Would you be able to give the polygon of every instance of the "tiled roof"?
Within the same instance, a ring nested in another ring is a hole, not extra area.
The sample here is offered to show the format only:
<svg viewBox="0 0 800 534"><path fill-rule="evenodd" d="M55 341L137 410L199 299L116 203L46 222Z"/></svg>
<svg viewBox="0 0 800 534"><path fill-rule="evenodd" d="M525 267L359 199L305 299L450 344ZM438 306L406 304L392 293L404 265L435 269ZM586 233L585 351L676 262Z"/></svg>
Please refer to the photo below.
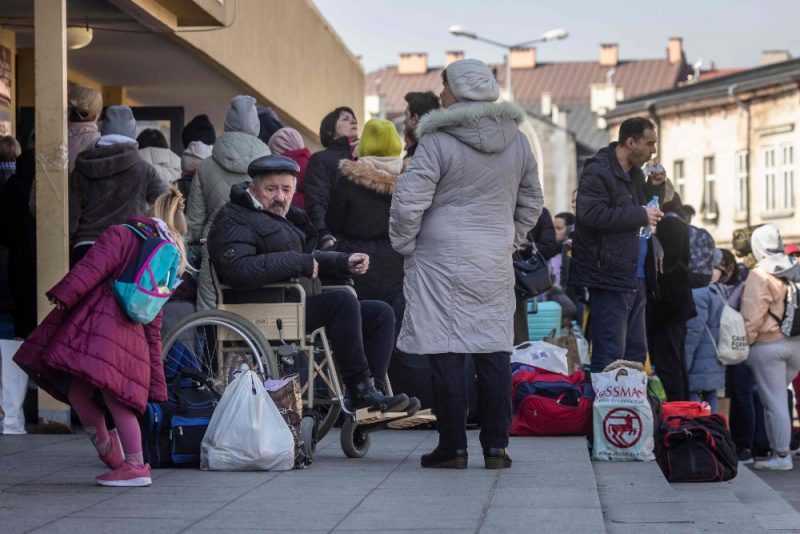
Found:
<svg viewBox="0 0 800 534"><path fill-rule="evenodd" d="M539 105L542 92L551 92L552 102L560 105L587 102L590 97L590 83L606 83L610 68L595 62L578 62L539 63L532 69L514 69L512 76L515 101L526 109ZM670 64L664 59L647 59L643 60L622 61L614 67L613 82L623 90L625 99L671 88L687 74L687 66L681 63ZM365 94L372 95L380 93L384 95L384 108L389 116L404 112L405 106L404 96L407 92L431 90L438 94L441 89L441 77L442 67L431 68L424 74L398 74L396 66L389 66L367 73L365 80ZM504 65L495 65L499 83L504 84Z"/></svg>
<svg viewBox="0 0 800 534"><path fill-rule="evenodd" d="M738 73L746 69L740 68L729 68L727 69L716 69L699 72L699 81L706 81L720 77Z"/></svg>

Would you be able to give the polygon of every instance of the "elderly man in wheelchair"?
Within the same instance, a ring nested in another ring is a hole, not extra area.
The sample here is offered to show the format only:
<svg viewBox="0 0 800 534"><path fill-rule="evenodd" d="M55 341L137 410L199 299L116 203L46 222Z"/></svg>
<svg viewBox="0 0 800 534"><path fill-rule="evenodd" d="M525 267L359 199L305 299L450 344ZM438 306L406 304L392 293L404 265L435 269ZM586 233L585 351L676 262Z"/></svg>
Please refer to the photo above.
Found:
<svg viewBox="0 0 800 534"><path fill-rule="evenodd" d="M351 410L365 408L383 411L400 411L419 401L401 393L387 396L391 389L384 383L394 343L394 315L390 305L377 301L359 301L353 292L338 289L322 292L321 276L340 279L365 273L369 267L369 256L360 253L350 254L317 250L317 235L307 214L290 203L296 189L297 163L286 157L271 155L253 160L247 170L253 181L233 186L230 201L220 210L211 227L207 243L210 257L221 282L253 301L262 286L297 278L306 291L305 320L307 333L324 326L346 391Z"/></svg>

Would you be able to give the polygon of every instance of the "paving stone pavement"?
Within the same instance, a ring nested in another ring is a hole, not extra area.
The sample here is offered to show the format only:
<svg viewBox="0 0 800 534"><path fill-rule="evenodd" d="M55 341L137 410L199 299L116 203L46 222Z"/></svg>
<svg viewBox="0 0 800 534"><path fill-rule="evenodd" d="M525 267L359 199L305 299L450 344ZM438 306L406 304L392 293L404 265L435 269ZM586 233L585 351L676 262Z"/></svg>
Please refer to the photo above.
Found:
<svg viewBox="0 0 800 534"><path fill-rule="evenodd" d="M0 532L76 533L102 531L121 533L161 532L276 531L297 533L312 532L486 532L671 532L728 531L735 525L737 533L800 528L800 516L770 488L746 469L733 484L671 485L664 480L655 464L591 463L584 438L512 438L513 469L493 471L483 469L477 432L469 432L471 457L469 470L421 470L418 456L434 447L437 435L431 431L383 431L372 435L372 447L365 459L346 459L340 450L336 431L319 444L316 461L308 470L285 472L203 472L192 469L154 469L152 488L102 488L92 482L103 469L86 437L78 435L0 436Z"/></svg>

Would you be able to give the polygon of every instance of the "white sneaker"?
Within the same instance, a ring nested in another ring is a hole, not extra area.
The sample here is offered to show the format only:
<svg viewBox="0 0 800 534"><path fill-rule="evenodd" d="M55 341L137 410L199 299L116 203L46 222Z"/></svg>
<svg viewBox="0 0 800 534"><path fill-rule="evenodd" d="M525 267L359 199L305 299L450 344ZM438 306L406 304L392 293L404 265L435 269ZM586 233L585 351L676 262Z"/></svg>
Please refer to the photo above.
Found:
<svg viewBox="0 0 800 534"><path fill-rule="evenodd" d="M793 461L791 455L787 454L785 457L781 457L774 453L771 457L766 460L758 461L754 463L753 468L760 470L785 471L789 471L793 469Z"/></svg>

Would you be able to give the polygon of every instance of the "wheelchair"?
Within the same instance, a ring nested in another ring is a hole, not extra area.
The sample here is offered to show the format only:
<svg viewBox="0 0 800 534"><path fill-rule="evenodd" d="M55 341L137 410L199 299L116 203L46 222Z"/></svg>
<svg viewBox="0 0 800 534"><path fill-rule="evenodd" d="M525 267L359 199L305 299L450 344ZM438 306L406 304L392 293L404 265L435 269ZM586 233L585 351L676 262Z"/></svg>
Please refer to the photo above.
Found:
<svg viewBox="0 0 800 534"><path fill-rule="evenodd" d="M418 407L409 411L395 412L379 412L367 408L351 411L346 403L342 385L324 327L306 334L305 315L306 292L298 280L265 285L255 290L266 302L240 302L238 298L225 300L231 288L221 284L212 269L212 276L217 294L217 309L197 312L179 321L165 337L162 346L162 356L165 366L175 368L185 365L199 367L220 395L241 369L252 369L264 380L277 378L296 373L300 376L304 408L301 431L307 454L313 456L317 443L323 439L340 417L344 415L340 436L340 446L348 458L364 458L371 445L370 433L386 427L403 428L420 424L413 419ZM325 286L322 291L344 289L356 294L351 281ZM392 395L390 381L386 378L387 395Z"/></svg>

